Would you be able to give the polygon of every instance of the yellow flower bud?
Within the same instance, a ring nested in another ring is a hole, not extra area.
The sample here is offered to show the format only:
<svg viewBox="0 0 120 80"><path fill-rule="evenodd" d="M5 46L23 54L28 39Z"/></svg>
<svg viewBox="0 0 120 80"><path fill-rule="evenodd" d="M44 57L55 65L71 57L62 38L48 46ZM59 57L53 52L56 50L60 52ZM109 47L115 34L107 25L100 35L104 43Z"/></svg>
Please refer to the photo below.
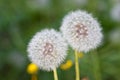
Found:
<svg viewBox="0 0 120 80"><path fill-rule="evenodd" d="M37 73L38 69L37 65L33 63L29 64L27 68L27 72L30 74L34 74Z"/></svg>
<svg viewBox="0 0 120 80"><path fill-rule="evenodd" d="M78 52L78 57L81 58L85 55L81 52L79 54Z"/></svg>
<svg viewBox="0 0 120 80"><path fill-rule="evenodd" d="M66 63L61 65L60 67L62 70L66 70L72 67L73 64L71 60L67 60Z"/></svg>

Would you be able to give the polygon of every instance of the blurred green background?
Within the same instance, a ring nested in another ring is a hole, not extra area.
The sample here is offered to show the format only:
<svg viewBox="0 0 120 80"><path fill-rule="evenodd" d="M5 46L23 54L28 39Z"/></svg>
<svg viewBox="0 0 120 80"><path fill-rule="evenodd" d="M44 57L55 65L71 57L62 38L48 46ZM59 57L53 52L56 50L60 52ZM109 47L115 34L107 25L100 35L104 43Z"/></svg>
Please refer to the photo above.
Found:
<svg viewBox="0 0 120 80"><path fill-rule="evenodd" d="M120 80L120 7L115 10L113 10L116 5L120 5L120 0L0 0L0 80L30 80L31 76L31 75L26 72L27 67L30 62L27 56L26 48L29 41L36 32L42 30L40 29L49 28L54 28L58 30L59 30L63 17L70 11L79 10L77 9L85 10L90 13L92 13L94 17L96 17L101 24L103 31L104 37L103 41L101 45L97 50L91 51L87 54L84 54L84 55L80 60L81 80ZM58 72L59 80L75 80L75 75L74 64L71 68L65 71L58 68ZM53 80L53 73L51 72L47 72L40 70L39 69L38 76L37 74L39 80ZM74 57L73 59L74 53L73 55L74 51L70 48L68 52L68 56L67 59L71 59L74 63ZM117 20L116 18L117 15Z"/></svg>

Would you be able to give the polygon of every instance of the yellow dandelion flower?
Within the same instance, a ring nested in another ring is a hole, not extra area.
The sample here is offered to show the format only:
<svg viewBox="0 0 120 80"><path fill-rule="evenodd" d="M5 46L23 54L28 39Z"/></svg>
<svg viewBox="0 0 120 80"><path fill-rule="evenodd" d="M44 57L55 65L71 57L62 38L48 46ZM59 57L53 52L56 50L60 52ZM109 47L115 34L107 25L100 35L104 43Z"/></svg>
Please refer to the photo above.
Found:
<svg viewBox="0 0 120 80"><path fill-rule="evenodd" d="M29 64L27 68L27 72L30 74L34 74L37 73L38 69L37 65L33 63Z"/></svg>
<svg viewBox="0 0 120 80"><path fill-rule="evenodd" d="M66 63L62 64L61 64L60 68L63 70L66 70L72 67L73 63L71 60L67 60Z"/></svg>
<svg viewBox="0 0 120 80"><path fill-rule="evenodd" d="M78 52L78 57L81 58L85 55L81 52L79 54Z"/></svg>

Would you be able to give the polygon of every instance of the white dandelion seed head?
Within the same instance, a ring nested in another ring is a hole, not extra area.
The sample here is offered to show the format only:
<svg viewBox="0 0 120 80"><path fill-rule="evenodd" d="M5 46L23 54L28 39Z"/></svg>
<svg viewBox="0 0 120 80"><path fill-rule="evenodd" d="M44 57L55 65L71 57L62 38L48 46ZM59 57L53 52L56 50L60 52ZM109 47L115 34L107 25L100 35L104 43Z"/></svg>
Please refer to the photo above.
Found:
<svg viewBox="0 0 120 80"><path fill-rule="evenodd" d="M120 23L120 3L118 3L114 6L113 7L111 10L110 14L112 19L116 21L119 21Z"/></svg>
<svg viewBox="0 0 120 80"><path fill-rule="evenodd" d="M67 5L70 6L68 5L72 6L70 5L75 6L85 6L88 2L88 0L63 0L62 3L63 1L63 5Z"/></svg>
<svg viewBox="0 0 120 80"><path fill-rule="evenodd" d="M111 31L110 30L109 37L110 42L117 45L120 44L120 26L117 27Z"/></svg>
<svg viewBox="0 0 120 80"><path fill-rule="evenodd" d="M77 49L75 50L86 52L97 47L100 43L102 39L103 35L102 35L100 26L98 22L96 22L98 21L94 19L91 14L86 13L88 12L78 10L78 11L71 12L67 15L64 17L61 27L61 32L62 32L65 39L66 39L73 49Z"/></svg>
<svg viewBox="0 0 120 80"><path fill-rule="evenodd" d="M27 0L27 3L26 3L28 7L34 10L38 10L45 9L51 6L50 0Z"/></svg>
<svg viewBox="0 0 120 80"><path fill-rule="evenodd" d="M51 30L46 29L42 31L37 33L36 34L31 40L28 46L27 52L28 50L28 55L31 61L39 66L39 68L43 70L50 71L56 68L60 65L61 62L63 62L67 54L66 55L67 51L67 44L59 32L54 31L56 30L51 29Z"/></svg>

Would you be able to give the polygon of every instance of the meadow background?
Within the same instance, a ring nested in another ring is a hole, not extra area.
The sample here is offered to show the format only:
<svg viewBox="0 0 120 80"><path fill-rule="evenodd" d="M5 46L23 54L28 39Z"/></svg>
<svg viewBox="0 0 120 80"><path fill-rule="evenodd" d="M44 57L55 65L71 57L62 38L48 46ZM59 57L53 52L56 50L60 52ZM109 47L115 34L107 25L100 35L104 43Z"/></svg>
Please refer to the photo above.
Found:
<svg viewBox="0 0 120 80"><path fill-rule="evenodd" d="M63 17L70 11L79 10L77 9L85 10L90 13L92 13L94 17L96 17L99 22L100 22L103 29L104 38L102 43L100 47L95 50L89 52L79 59L81 74L81 80L120 80L120 7L119 8L119 14L116 19L116 15L112 14L114 6L118 5L118 2L120 6L120 4L120 0L0 0L0 80L30 80L31 76L32 75L28 74L26 70L28 65L30 62L27 56L27 52L26 51L27 45L30 40L35 33L45 28L53 28L59 31ZM59 80L75 80L74 59L74 51L70 48L69 48L67 60L69 59L73 61L73 65L70 69L64 70L58 68L58 74ZM38 72L38 80L53 80L53 73L51 72L47 72L40 70Z"/></svg>

